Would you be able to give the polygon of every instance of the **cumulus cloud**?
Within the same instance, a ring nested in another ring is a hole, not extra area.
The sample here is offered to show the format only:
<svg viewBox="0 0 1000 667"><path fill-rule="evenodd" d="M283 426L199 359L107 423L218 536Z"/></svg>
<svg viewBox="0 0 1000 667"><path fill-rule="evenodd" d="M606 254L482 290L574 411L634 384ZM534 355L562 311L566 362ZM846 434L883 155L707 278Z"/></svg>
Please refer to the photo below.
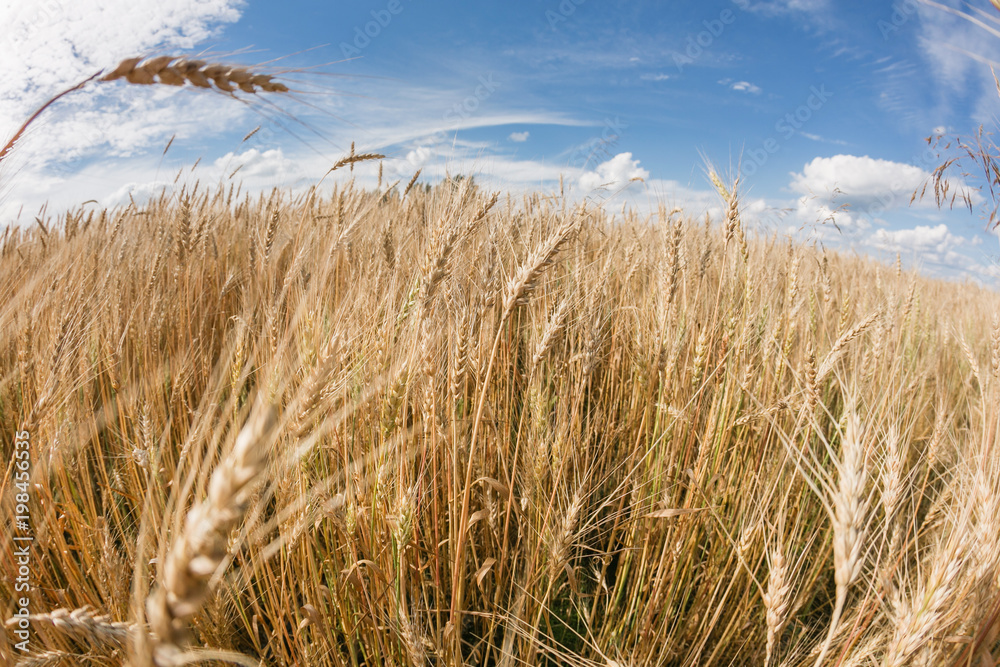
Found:
<svg viewBox="0 0 1000 667"><path fill-rule="evenodd" d="M940 224L934 227L928 226L920 226L910 229L889 230L879 229L870 238L871 244L878 249L894 252L914 252L938 256L942 256L969 242L965 238L951 233L946 225Z"/></svg>
<svg viewBox="0 0 1000 667"><path fill-rule="evenodd" d="M797 202L796 213L799 221L814 224L813 233L837 245L845 243L864 253L878 255L899 256L929 274L944 277L966 277L986 282L996 280L996 267L987 258L982 238L977 235L965 236L943 223L899 227L900 216L904 216L914 190L922 185L931 174L917 166L862 156L839 155L828 158L817 158L805 165L802 172L793 174L789 188L802 195ZM920 207L926 216L934 202L924 202ZM969 193L966 185L960 183L952 186L961 191ZM824 223L833 222L838 229Z"/></svg>
<svg viewBox="0 0 1000 667"><path fill-rule="evenodd" d="M241 178L248 180L255 179L278 183L284 182L290 177L299 177L296 162L285 157L283 151L279 148L262 151L255 148L239 154L229 153L215 160L213 165L222 173L228 172L233 174L238 168Z"/></svg>
<svg viewBox="0 0 1000 667"><path fill-rule="evenodd" d="M905 194L908 203L910 193L931 175L917 166L869 157L839 154L828 158L817 157L805 165L802 172L793 174L790 186L792 190L801 194L815 194L820 195L837 191L858 201L874 201L888 193Z"/></svg>
<svg viewBox="0 0 1000 667"><path fill-rule="evenodd" d="M631 152L619 153L611 159L602 163L593 171L584 172L579 179L580 188L587 192L601 188L612 190L627 186L632 181L638 179L649 179L649 172L639 166L639 160L633 160Z"/></svg>
<svg viewBox="0 0 1000 667"><path fill-rule="evenodd" d="M524 131L522 132L514 132L509 135L509 140L513 142L519 143L527 141L529 137L529 131Z"/></svg>
<svg viewBox="0 0 1000 667"><path fill-rule="evenodd" d="M859 232L863 232L871 228L871 223L867 216L855 214L849 206L842 205L826 200L808 196L798 198L795 209L796 217L800 222L813 229L822 237L832 237L834 233L854 235ZM835 227L831 229L826 227L827 223L832 223Z"/></svg>
<svg viewBox="0 0 1000 667"><path fill-rule="evenodd" d="M407 152L406 161L414 168L422 168L434 157L435 151L429 147L425 146L417 146L417 147Z"/></svg>
<svg viewBox="0 0 1000 667"><path fill-rule="evenodd" d="M838 225L863 229L868 226L866 218L876 217L889 210L909 206L913 192L927 182L931 174L918 166L863 156L839 154L828 158L817 157L805 165L801 173L793 173L789 188L800 195L798 206L800 218L807 222L815 222L820 218L833 219ZM952 184L953 191L968 195L974 202L979 200L979 194L957 179ZM934 206L931 200L917 201L915 205Z"/></svg>
<svg viewBox="0 0 1000 667"><path fill-rule="evenodd" d="M878 229L867 240L868 247L888 253L897 254L914 262L924 271L930 274L944 276L960 276L982 283L995 283L1000 276L1000 266L980 247L983 242L981 238L969 238L953 233L944 223L933 226L918 226L910 228L892 230Z"/></svg>

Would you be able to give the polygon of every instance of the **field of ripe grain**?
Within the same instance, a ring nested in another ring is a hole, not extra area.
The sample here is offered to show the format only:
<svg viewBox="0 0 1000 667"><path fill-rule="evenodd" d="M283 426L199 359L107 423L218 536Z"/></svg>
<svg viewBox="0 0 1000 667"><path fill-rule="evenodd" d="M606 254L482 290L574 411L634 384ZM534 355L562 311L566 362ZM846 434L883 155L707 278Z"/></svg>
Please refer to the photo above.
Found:
<svg viewBox="0 0 1000 667"><path fill-rule="evenodd" d="M993 665L1000 656L1000 459L997 440L1000 399L1000 298L994 291L928 280L893 268L743 232L738 195L719 184L729 217L711 224L675 214L621 218L545 195L494 198L466 180L374 192L348 186L266 197L195 188L123 210L81 214L4 234L0 251L0 441L4 522L23 512L27 526L0 532L0 593L6 620L0 660L23 665L179 665L218 659L247 665L677 665ZM26 576L13 553L30 534ZM26 626L31 651L14 648Z"/></svg>

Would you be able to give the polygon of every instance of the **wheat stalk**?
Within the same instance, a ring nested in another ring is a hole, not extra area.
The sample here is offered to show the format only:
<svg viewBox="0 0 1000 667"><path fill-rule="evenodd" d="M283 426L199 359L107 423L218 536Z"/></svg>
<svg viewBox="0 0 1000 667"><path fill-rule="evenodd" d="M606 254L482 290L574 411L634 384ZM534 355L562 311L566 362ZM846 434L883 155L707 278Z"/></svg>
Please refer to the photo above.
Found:
<svg viewBox="0 0 1000 667"><path fill-rule="evenodd" d="M505 322L518 304L522 302L534 287L545 268L551 263L562 246L581 222L581 217L568 215L550 237L532 252L521 265L508 284L503 301L503 311L498 324L482 385L486 387L491 379L496 358L502 338ZM455 551L455 565L453 569L452 616L456 625L462 614L464 587L465 548L468 537L469 519L469 506L471 498L472 480L479 431L482 420L487 392L482 390L478 399L473 419L464 489L462 496L462 509L459 518L458 539ZM455 644L460 646L460 632L455 632Z"/></svg>
<svg viewBox="0 0 1000 667"><path fill-rule="evenodd" d="M908 664L917 652L933 639L934 633L946 612L945 605L952 598L956 588L956 583L964 569L966 556L964 539L959 538L947 545L938 556L932 570L925 583L920 586L907 605L897 611L896 627L883 664L887 667L902 667Z"/></svg>

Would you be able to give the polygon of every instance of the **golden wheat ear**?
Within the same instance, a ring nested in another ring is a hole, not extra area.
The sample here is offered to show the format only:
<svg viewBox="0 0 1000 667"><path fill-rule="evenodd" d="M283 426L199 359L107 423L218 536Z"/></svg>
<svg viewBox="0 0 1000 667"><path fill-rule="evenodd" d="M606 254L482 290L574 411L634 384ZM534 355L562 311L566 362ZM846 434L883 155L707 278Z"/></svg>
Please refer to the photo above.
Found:
<svg viewBox="0 0 1000 667"><path fill-rule="evenodd" d="M144 85L161 84L182 86L187 83L200 88L216 88L225 92L234 92L238 89L246 93L269 92L289 92L287 86L273 80L272 76L253 72L245 68L184 58L175 56L160 56L147 59L135 57L122 60L111 72L100 78L101 81L113 81L123 78L130 83Z"/></svg>
<svg viewBox="0 0 1000 667"><path fill-rule="evenodd" d="M268 463L271 441L277 426L277 412L273 406L258 403L238 435L232 449L217 466L209 481L207 498L194 505L187 514L181 534L175 536L167 553L159 585L147 601L147 619L156 639L152 647L152 662L159 667L184 663L184 655L189 643L189 624L211 592L211 581L223 565L229 552L230 531L242 520L251 496Z"/></svg>
<svg viewBox="0 0 1000 667"><path fill-rule="evenodd" d="M104 82L114 81L123 78L129 83L143 85L157 84L182 86L188 83L196 87L234 93L238 90L248 93L266 92L271 93L290 93L288 86L273 80L273 76L254 72L246 68L173 56L158 56L152 58L134 57L123 60L107 74L102 71L59 93L40 106L23 124L0 150L0 164L6 158L34 120L50 106L64 96L82 88L95 79Z"/></svg>

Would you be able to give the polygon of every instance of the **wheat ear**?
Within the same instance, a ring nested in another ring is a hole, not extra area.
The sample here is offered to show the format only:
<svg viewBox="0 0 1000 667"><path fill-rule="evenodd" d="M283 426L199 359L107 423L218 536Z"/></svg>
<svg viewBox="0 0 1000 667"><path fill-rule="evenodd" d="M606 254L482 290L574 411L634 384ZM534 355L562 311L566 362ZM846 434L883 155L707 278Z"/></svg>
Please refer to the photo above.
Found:
<svg viewBox="0 0 1000 667"><path fill-rule="evenodd" d="M286 85L275 81L272 76L251 72L245 68L184 58L175 56L160 56L147 59L136 57L123 60L109 73L102 77L100 81L112 81L124 78L130 83L143 85L160 84L182 86L188 83L199 88L210 88L214 86L220 90L232 93L238 89L248 93L265 92L290 92Z"/></svg>
<svg viewBox="0 0 1000 667"><path fill-rule="evenodd" d="M215 88L232 94L238 89L246 93L269 92L285 93L290 91L284 84L273 80L272 76L254 72L245 68L216 63L211 63L174 56L159 56L147 59L136 57L125 59L108 73L99 72L54 96L38 108L13 135L0 151L0 163L6 158L31 124L50 106L64 96L82 88L95 79L104 82L122 79L134 84L161 84L181 86L187 83L200 88Z"/></svg>
<svg viewBox="0 0 1000 667"><path fill-rule="evenodd" d="M828 633L815 665L820 666L837 632L846 602L848 590L859 574L863 563L864 534L866 529L867 499L865 492L867 475L862 427L859 418L853 410L849 410L842 438L842 459L837 464L839 484L832 497L834 535L833 540L834 562L834 575L836 587L835 604Z"/></svg>
<svg viewBox="0 0 1000 667"><path fill-rule="evenodd" d="M270 440L276 425L276 414L273 407L258 405L237 437L233 449L220 463L210 478L207 498L193 507L188 513L183 531L174 541L166 557L161 584L147 602L147 614L150 627L155 635L153 657L155 664L160 667L179 663L188 640L188 626L191 619L199 610L210 592L210 581L223 564L228 551L229 533L243 517L250 496L267 463Z"/></svg>
<svg viewBox="0 0 1000 667"><path fill-rule="evenodd" d="M128 623L111 621L109 616L97 614L89 605L73 610L57 609L47 613L28 615L29 622L50 626L58 630L84 638L93 645L101 645L122 646L133 627ZM13 627L20 619L12 618L5 623L5 627Z"/></svg>
<svg viewBox="0 0 1000 667"><path fill-rule="evenodd" d="M790 572L780 546L772 549L769 556L769 573L767 590L763 596L766 612L767 633L765 666L773 665L777 655L778 646L784 629L788 621L792 600L792 592L790 580Z"/></svg>

